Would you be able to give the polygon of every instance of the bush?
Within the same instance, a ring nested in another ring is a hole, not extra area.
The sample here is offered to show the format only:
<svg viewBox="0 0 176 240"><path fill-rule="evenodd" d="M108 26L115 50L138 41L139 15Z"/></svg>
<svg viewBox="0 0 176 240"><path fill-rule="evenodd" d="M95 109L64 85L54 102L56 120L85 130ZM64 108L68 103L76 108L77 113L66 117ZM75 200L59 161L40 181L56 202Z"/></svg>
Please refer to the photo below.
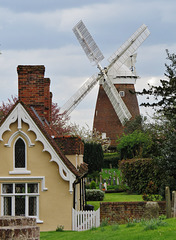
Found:
<svg viewBox="0 0 176 240"><path fill-rule="evenodd" d="M104 192L100 190L96 189L87 189L86 192L86 201L102 201L104 198Z"/></svg>
<svg viewBox="0 0 176 240"><path fill-rule="evenodd" d="M91 181L90 185L90 189L96 189L96 185L95 181Z"/></svg>
<svg viewBox="0 0 176 240"><path fill-rule="evenodd" d="M119 155L116 151L115 153L104 153L104 155L103 168L109 168L110 166L111 163L112 168L117 168L118 162L120 160Z"/></svg>
<svg viewBox="0 0 176 240"><path fill-rule="evenodd" d="M146 188L145 192L142 197L144 201L158 201L162 200L162 196L161 196L157 194L158 192L158 187L156 185L153 181L150 181L148 184L147 188Z"/></svg>
<svg viewBox="0 0 176 240"><path fill-rule="evenodd" d="M153 143L151 137L148 133L141 132L141 131L136 130L132 133L127 135L124 135L118 140L117 151L120 155L120 159L131 159L135 157L141 157L145 158L150 156Z"/></svg>
<svg viewBox="0 0 176 240"><path fill-rule="evenodd" d="M90 143L84 143L84 156L83 158L84 162L88 164L89 168L88 173L90 174L96 171L100 172L100 171L103 166L103 152L101 144L97 144L97 143L92 142Z"/></svg>
<svg viewBox="0 0 176 240"><path fill-rule="evenodd" d="M159 185L160 181L161 183L162 176L159 172L158 168L151 159L133 159L129 160L121 160L123 161L119 162L119 166L122 172L123 176L123 181L126 182L131 191L140 194L144 193L148 185L148 184L151 180L157 184L155 185Z"/></svg>
<svg viewBox="0 0 176 240"><path fill-rule="evenodd" d="M62 225L58 225L56 229L57 232L63 232L64 230L64 226Z"/></svg>

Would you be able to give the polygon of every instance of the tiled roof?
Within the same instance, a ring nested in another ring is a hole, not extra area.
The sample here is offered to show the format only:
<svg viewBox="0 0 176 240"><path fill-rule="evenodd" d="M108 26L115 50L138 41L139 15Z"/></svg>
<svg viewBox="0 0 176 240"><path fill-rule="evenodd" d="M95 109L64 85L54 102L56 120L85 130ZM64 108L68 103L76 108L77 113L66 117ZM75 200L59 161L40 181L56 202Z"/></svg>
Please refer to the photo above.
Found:
<svg viewBox="0 0 176 240"><path fill-rule="evenodd" d="M83 156L84 148L84 144L79 136L72 136L68 135L70 136L61 136L55 137L55 140L57 144L66 156L67 155L73 155L78 154L78 155L82 154Z"/></svg>

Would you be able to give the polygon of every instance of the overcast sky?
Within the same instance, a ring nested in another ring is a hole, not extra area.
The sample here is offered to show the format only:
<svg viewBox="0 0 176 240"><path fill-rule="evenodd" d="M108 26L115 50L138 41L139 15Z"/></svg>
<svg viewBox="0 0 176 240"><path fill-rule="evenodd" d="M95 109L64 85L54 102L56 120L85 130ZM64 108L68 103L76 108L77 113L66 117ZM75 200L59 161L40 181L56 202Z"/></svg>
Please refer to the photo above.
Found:
<svg viewBox="0 0 176 240"><path fill-rule="evenodd" d="M33 65L37 64L41 65L45 65L45 76L51 78L51 90L53 93L53 100L61 107L89 77L98 71L95 66L90 64L75 36L72 29L81 18L106 58L102 63L103 67L107 65L107 58L111 56L143 23L147 25L151 33L147 39L138 50L136 69L140 79L137 80L136 89L141 90L149 83L156 84L164 77L166 58L165 48L172 53L176 53L176 0L170 0L99 0L16 0L0 0L0 51L2 53L0 56L0 102L5 101L12 95L17 95L17 74L16 69L18 65ZM98 85L92 91L71 114L71 121L81 125L88 124L91 128L98 89ZM147 110L141 108L143 115ZM139 103L143 100L139 99Z"/></svg>

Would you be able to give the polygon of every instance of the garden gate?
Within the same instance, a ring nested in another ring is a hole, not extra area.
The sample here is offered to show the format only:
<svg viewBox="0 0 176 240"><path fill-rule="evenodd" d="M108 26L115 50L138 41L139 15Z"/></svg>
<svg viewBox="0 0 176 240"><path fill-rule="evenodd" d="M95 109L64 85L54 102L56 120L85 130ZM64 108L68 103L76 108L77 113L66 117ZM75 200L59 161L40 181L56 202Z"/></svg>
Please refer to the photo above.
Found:
<svg viewBox="0 0 176 240"><path fill-rule="evenodd" d="M96 211L90 210L82 211L78 211L74 209L72 209L72 230L75 231L82 231L90 229L94 227L99 227L100 225L100 208Z"/></svg>

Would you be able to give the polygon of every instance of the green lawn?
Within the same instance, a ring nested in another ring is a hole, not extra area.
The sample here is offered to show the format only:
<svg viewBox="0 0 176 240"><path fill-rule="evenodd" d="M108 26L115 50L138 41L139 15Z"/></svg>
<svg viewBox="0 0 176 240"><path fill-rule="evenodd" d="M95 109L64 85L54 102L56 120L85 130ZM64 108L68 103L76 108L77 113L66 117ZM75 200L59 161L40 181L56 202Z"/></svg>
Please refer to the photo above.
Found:
<svg viewBox="0 0 176 240"><path fill-rule="evenodd" d="M169 219L163 221L167 223L167 225L161 226L154 230L144 230L144 225L141 223L134 224L136 225L132 227L127 227L127 225L122 225L116 226L118 225L104 227L100 227L96 229L82 232L73 232L69 231L59 232L41 232L40 237L41 240L60 240L58 239L67 240L105 240L138 240L172 240L176 239L176 219Z"/></svg>
<svg viewBox="0 0 176 240"><path fill-rule="evenodd" d="M105 193L105 197L103 201L104 202L128 202L139 201L143 201L142 196L143 195L138 195L128 194L123 192L121 193ZM97 210L100 206L100 201L88 201L87 204L90 204L94 206L94 210Z"/></svg>
<svg viewBox="0 0 176 240"><path fill-rule="evenodd" d="M107 179L111 176L110 175L113 177L114 176L114 172L116 172L116 176L118 176L121 180L120 170L119 169L111 168L113 169L105 168L104 167L103 172L99 173L101 174L103 179ZM110 173L112 174L109 174Z"/></svg>

